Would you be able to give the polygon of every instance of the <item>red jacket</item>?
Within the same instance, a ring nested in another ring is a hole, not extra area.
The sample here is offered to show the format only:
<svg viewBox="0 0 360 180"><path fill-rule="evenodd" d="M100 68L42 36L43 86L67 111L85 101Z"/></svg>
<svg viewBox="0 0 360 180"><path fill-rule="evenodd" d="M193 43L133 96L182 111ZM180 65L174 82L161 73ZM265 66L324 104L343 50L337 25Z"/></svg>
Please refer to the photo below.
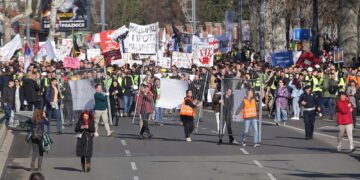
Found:
<svg viewBox="0 0 360 180"><path fill-rule="evenodd" d="M338 100L336 108L337 122L337 124L341 125L345 125L352 124L353 122L352 116L352 112L350 111L350 107L348 106L349 102L349 100L347 97L345 101L343 101L340 99Z"/></svg>
<svg viewBox="0 0 360 180"><path fill-rule="evenodd" d="M150 91L145 97L143 94L144 93L139 93L139 94L136 98L137 101L136 114L139 115L143 113L152 113L153 111L153 101L154 103L153 95Z"/></svg>

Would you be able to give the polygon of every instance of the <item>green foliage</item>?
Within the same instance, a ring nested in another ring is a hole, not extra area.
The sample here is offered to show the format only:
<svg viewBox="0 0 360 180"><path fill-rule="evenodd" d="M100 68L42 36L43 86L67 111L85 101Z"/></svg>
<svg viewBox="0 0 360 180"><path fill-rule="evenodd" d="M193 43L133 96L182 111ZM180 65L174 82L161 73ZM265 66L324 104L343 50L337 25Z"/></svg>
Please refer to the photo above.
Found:
<svg viewBox="0 0 360 180"><path fill-rule="evenodd" d="M124 25L129 26L127 25L131 22L139 24L144 24L145 22L144 12L145 8L143 3L138 0L123 0L123 3L117 5L117 7L111 18L109 22L110 29L115 29L120 27Z"/></svg>

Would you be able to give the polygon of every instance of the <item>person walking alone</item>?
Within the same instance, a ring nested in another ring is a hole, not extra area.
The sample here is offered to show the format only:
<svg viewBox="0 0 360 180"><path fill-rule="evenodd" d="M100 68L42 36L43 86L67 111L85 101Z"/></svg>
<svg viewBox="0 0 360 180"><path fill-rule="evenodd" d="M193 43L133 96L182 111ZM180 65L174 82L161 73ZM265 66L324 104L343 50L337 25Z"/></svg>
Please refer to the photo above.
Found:
<svg viewBox="0 0 360 180"><path fill-rule="evenodd" d="M42 165L44 150L41 144L44 136L43 135L45 132L45 125L49 125L49 122L46 116L44 111L40 109L36 109L33 114L31 121L31 136L32 150L31 169L34 171L41 171L42 169ZM35 168L35 164L36 158L38 161L38 168Z"/></svg>
<svg viewBox="0 0 360 180"><path fill-rule="evenodd" d="M91 159L93 151L93 140L95 129L95 123L93 115L88 111L84 111L80 116L75 128L75 133L78 133L77 134L76 155L80 157L81 157L81 171L84 172L90 172L91 166Z"/></svg>
<svg viewBox="0 0 360 180"><path fill-rule="evenodd" d="M342 142L343 136L345 132L346 131L348 139L349 139L350 147L350 152L356 151L353 142L353 133L352 135L353 129L353 125L352 112L356 110L355 109L351 102L349 100L345 93L341 93L336 108L337 122L339 130L338 137L338 142L337 151L341 152L342 148Z"/></svg>
<svg viewBox="0 0 360 180"><path fill-rule="evenodd" d="M184 127L185 137L187 142L192 142L191 137L190 137L194 129L194 124L195 108L198 107L202 106L202 102L199 103L191 97L193 96L192 90L187 90L186 93L186 97L185 97L183 102L181 105L179 115L180 113L180 119L182 122Z"/></svg>
<svg viewBox="0 0 360 180"><path fill-rule="evenodd" d="M311 91L311 86L306 86L305 89L305 93L301 95L299 102L304 106L304 112L303 112L305 127L305 140L308 140L313 139L314 123L315 123L316 109L320 110L319 104L316 97Z"/></svg>
<svg viewBox="0 0 360 180"><path fill-rule="evenodd" d="M99 123L101 118L104 123L105 128L108 137L112 135L113 131L111 130L110 130L108 113L107 108L108 104L107 103L107 97L105 97L109 94L103 93L103 90L102 85L98 84L95 87L96 93L94 94L95 104L95 131L94 136L97 137L99 136L98 129Z"/></svg>
<svg viewBox="0 0 360 180"><path fill-rule="evenodd" d="M150 132L148 122L150 118L150 114L153 113L153 104L154 100L153 99L153 95L151 91L150 90L149 86L148 86L144 84L141 87L140 93L138 94L137 101L136 114L139 115L140 115L140 133L139 138L142 139L146 137L146 138L151 139L153 135Z"/></svg>

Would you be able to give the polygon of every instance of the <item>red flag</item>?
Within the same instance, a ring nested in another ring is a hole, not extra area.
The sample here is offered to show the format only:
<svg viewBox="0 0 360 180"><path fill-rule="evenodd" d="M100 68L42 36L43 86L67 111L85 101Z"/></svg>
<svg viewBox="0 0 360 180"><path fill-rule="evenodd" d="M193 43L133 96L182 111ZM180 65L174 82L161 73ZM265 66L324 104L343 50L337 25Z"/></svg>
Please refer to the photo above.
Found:
<svg viewBox="0 0 360 180"><path fill-rule="evenodd" d="M308 52L303 52L299 58L296 64L296 65L301 66L306 68L309 67L314 67L315 65L320 63L320 59L313 54L314 53Z"/></svg>
<svg viewBox="0 0 360 180"><path fill-rule="evenodd" d="M38 33L36 34L35 43L33 47L33 51L35 56L36 56L40 49L39 40L39 38Z"/></svg>

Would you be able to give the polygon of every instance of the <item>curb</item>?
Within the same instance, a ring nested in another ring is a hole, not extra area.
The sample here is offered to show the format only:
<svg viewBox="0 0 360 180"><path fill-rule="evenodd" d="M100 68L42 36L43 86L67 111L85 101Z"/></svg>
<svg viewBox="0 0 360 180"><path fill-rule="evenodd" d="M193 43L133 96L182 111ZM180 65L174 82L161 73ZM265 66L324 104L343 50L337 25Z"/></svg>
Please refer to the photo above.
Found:
<svg viewBox="0 0 360 180"><path fill-rule="evenodd" d="M6 129L5 125L3 125L0 130L0 179L2 176L4 168L5 170L6 160L7 162L9 152L14 138L14 135L11 130L6 130Z"/></svg>

